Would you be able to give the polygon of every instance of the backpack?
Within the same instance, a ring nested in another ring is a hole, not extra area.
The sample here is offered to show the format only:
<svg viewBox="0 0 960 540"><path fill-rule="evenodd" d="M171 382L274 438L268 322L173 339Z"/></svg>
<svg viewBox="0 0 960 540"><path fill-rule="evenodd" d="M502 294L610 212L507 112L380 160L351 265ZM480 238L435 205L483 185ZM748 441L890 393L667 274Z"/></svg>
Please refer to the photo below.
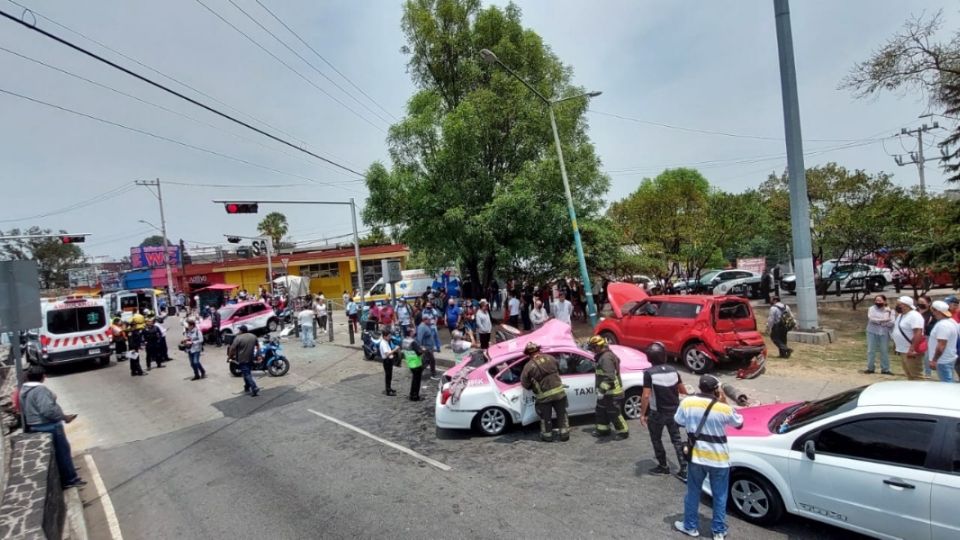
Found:
<svg viewBox="0 0 960 540"><path fill-rule="evenodd" d="M783 326L789 331L794 329L797 327L797 323L791 311L784 305L780 321Z"/></svg>

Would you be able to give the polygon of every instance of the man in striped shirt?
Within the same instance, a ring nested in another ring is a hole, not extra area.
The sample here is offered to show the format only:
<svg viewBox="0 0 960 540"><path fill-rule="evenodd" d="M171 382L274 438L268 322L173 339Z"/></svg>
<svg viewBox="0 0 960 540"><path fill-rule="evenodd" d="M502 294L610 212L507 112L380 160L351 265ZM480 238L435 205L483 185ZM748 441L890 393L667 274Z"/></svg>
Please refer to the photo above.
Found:
<svg viewBox="0 0 960 540"><path fill-rule="evenodd" d="M714 540L725 540L727 531L726 512L729 478L729 453L725 431L726 426L742 427L743 419L727 402L720 388L720 380L711 375L702 375L699 382L699 393L683 399L673 419L687 431L689 441L692 437L696 439L688 469L687 492L684 501L684 520L675 522L675 529L691 537L699 537L698 522L698 508L703 481L709 476L713 506L712 534ZM696 433L706 413L706 418L700 431Z"/></svg>

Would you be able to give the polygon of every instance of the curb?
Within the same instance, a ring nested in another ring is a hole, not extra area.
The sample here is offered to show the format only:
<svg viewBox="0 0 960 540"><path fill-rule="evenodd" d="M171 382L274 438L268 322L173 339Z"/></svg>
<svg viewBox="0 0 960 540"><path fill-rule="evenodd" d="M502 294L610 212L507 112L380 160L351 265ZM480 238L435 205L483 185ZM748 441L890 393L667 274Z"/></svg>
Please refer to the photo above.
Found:
<svg viewBox="0 0 960 540"><path fill-rule="evenodd" d="M77 488L71 488L64 491L64 497L66 508L66 514L64 528L64 539L71 540L88 540L88 533L83 510L83 505Z"/></svg>

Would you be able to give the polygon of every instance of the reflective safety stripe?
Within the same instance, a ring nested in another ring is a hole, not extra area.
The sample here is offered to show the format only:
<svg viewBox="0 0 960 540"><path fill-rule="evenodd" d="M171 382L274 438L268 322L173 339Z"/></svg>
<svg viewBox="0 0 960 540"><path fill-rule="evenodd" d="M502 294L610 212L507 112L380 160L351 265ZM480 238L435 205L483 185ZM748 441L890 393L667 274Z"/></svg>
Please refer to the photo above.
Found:
<svg viewBox="0 0 960 540"><path fill-rule="evenodd" d="M538 401L540 401L546 398L565 393L565 390L563 386L559 386L555 388L543 392L539 392L539 384L537 384L536 387L537 392L536 392L535 396Z"/></svg>

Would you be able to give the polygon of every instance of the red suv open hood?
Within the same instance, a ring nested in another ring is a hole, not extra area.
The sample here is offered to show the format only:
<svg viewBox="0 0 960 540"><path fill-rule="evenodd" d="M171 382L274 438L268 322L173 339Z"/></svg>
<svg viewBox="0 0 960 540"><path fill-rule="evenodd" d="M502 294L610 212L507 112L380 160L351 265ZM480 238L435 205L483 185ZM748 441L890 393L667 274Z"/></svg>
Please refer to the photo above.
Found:
<svg viewBox="0 0 960 540"><path fill-rule="evenodd" d="M607 292L609 301L614 314L616 318L621 318L622 314L621 307L629 302L634 302L641 301L649 296L642 288L633 284L620 282L608 283Z"/></svg>

